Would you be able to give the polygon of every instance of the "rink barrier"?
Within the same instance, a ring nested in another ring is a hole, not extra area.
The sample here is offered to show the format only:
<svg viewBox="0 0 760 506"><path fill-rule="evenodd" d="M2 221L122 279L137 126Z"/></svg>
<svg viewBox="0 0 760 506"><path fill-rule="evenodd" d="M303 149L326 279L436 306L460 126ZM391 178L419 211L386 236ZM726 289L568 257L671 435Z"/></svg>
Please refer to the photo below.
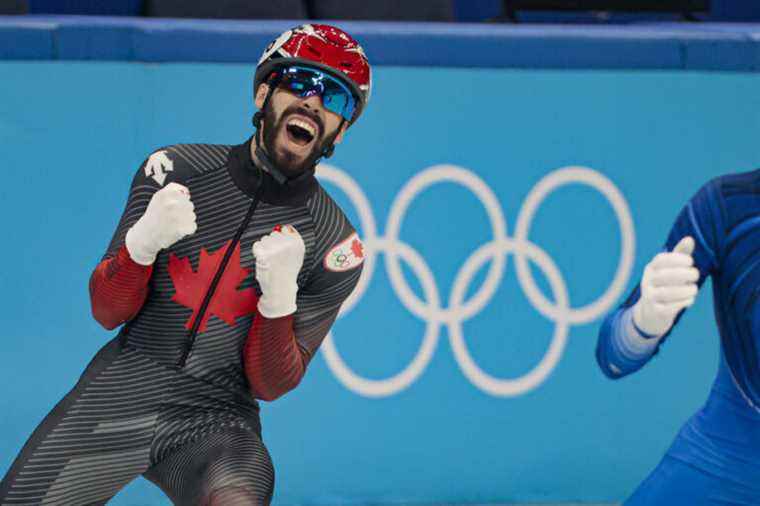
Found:
<svg viewBox="0 0 760 506"><path fill-rule="evenodd" d="M338 22L362 42L373 64L392 66L428 66L486 68L707 70L754 72L760 70L760 24L641 24L611 27L605 26L515 25L446 23ZM67 16L0 16L0 60L96 60L113 61L255 63L260 48L284 30L297 25L300 21L176 20L145 18Z"/></svg>

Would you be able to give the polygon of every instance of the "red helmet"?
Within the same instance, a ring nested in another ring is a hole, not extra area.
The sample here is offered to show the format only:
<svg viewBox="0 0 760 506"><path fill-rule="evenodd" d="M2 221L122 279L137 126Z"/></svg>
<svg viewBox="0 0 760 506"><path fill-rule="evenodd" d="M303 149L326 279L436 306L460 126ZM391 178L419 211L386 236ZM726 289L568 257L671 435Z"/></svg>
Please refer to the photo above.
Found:
<svg viewBox="0 0 760 506"><path fill-rule="evenodd" d="M345 32L333 26L321 24L305 24L284 32L266 48L259 61L256 71L254 85L254 94L261 83L265 81L277 67L298 63L321 69L340 79L349 86L358 101L354 120L359 116L369 100L371 89L371 69L365 54L358 42Z"/></svg>

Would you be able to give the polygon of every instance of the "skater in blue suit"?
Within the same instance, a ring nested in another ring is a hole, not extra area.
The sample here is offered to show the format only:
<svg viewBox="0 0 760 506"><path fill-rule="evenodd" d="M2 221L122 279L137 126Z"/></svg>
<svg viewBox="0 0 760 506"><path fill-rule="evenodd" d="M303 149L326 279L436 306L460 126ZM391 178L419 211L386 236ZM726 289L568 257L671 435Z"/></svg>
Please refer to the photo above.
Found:
<svg viewBox="0 0 760 506"><path fill-rule="evenodd" d="M752 172L719 177L705 184L681 211L669 235L664 249L647 264L639 285L622 305L607 316L600 331L596 354L599 366L608 378L617 379L637 371L655 356L685 310L693 303L698 291L708 276L712 277L714 309L721 340L719 370L705 405L686 422L661 462L623 505L628 506L650 505L685 506L760 505L760 337L760 170Z"/></svg>

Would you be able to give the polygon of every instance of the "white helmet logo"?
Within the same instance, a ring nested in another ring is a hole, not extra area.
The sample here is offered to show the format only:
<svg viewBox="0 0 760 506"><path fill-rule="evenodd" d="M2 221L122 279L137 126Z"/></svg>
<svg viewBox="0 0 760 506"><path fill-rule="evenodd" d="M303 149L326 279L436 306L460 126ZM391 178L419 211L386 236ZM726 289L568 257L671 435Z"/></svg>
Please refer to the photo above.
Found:
<svg viewBox="0 0 760 506"><path fill-rule="evenodd" d="M260 65L267 60L289 40L293 34L293 30L288 30L282 34L267 47L259 60L258 64Z"/></svg>

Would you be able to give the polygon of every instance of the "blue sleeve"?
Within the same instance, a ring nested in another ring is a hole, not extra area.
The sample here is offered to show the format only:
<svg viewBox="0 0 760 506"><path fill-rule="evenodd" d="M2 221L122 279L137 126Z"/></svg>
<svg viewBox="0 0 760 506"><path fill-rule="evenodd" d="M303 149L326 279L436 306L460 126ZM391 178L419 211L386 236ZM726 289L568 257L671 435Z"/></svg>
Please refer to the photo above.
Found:
<svg viewBox="0 0 760 506"><path fill-rule="evenodd" d="M598 365L606 376L613 379L620 378L638 370L652 358L683 315L683 310L677 317L673 326L665 335L659 338L645 334L634 325L632 317L632 307L639 300L640 294L639 282L626 300L618 308L607 315L600 329L596 351ZM719 180L713 180L702 187L680 212L667 238L663 251L671 251L683 237L691 236L695 239L694 262L700 274L697 286L701 287L707 277L715 268L717 264L718 242L721 219L721 208L719 202Z"/></svg>

